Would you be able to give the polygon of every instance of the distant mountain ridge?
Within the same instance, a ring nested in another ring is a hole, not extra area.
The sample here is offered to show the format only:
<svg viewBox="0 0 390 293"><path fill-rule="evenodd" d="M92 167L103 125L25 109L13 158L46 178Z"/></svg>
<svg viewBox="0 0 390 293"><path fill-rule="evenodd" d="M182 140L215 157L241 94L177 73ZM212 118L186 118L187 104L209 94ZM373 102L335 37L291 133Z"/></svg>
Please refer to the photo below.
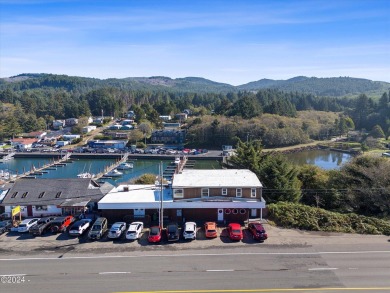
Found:
<svg viewBox="0 0 390 293"><path fill-rule="evenodd" d="M321 96L342 97L340 96L356 95L362 93L382 93L390 89L390 83L359 78L341 77L322 78L299 76L285 80L281 80L263 79L238 86L234 86L229 84L216 82L200 77L190 77L171 79L173 78L163 76L116 78L102 79L51 74L39 73L26 73L11 77L0 79L0 90L5 89L9 87L14 90L24 90L38 88L63 88L70 91L78 91L83 92L104 87L120 87L121 89L136 90L153 90L183 92L197 92L201 93L210 92L218 92L223 93L243 91L255 91L263 89L275 89L290 92L303 92Z"/></svg>

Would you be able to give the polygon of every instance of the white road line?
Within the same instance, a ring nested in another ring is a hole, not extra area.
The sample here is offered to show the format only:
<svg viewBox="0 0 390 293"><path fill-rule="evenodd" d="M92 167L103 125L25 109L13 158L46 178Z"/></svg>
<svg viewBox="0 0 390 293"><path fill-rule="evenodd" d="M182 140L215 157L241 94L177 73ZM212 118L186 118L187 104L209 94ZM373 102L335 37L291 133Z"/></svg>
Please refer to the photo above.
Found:
<svg viewBox="0 0 390 293"><path fill-rule="evenodd" d="M1 258L0 261L8 261L45 260L58 260L60 261L78 259L99 259L122 258L132 258L155 257L179 257L214 256L227 256L262 255L320 255L343 254L390 254L390 249L385 251L350 251L320 252L259 252L237 253L217 253L185 254L160 254L138 255L114 255L92 256L65 256L60 258L58 257L47 257L13 258Z"/></svg>
<svg viewBox="0 0 390 293"><path fill-rule="evenodd" d="M332 270L336 270L339 268L310 268L307 270L312 271L319 271Z"/></svg>
<svg viewBox="0 0 390 293"><path fill-rule="evenodd" d="M116 274L131 274L131 272L100 272L99 275L103 275Z"/></svg>
<svg viewBox="0 0 390 293"><path fill-rule="evenodd" d="M208 272L233 272L236 270L230 269L223 269L217 270L219 269L215 269L213 270L205 270Z"/></svg>

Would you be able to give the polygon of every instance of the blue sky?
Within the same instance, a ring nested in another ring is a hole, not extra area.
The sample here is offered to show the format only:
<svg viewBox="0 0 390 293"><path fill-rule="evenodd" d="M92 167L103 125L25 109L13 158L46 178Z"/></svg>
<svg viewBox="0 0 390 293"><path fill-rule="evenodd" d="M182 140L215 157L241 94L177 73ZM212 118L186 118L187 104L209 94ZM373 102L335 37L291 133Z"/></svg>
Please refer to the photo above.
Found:
<svg viewBox="0 0 390 293"><path fill-rule="evenodd" d="M300 75L322 77L350 76L390 82L390 0L259 1L242 0L238 1L184 1L112 0L108 1L44 0L0 0L0 77L7 77L23 73L50 73L101 78L116 78L163 75L174 78L192 76L202 77L216 81L238 85L264 78L285 79Z"/></svg>

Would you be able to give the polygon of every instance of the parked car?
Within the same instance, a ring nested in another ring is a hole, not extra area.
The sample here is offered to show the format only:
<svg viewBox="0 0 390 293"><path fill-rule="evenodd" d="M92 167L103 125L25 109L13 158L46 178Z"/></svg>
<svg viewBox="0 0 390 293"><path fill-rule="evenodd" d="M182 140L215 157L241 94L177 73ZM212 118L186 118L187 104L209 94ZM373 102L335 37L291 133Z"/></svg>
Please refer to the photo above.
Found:
<svg viewBox="0 0 390 293"><path fill-rule="evenodd" d="M227 228L229 236L230 239L235 241L239 241L243 239L243 233L241 227L241 225L237 223L230 223Z"/></svg>
<svg viewBox="0 0 390 293"><path fill-rule="evenodd" d="M0 219L1 221L11 219L11 217L10 213L5 213L7 212L0 214Z"/></svg>
<svg viewBox="0 0 390 293"><path fill-rule="evenodd" d="M208 238L216 238L217 236L216 223L214 222L206 222L204 226L205 228L205 237Z"/></svg>
<svg viewBox="0 0 390 293"><path fill-rule="evenodd" d="M96 219L96 220L93 224L88 234L88 238L92 240L97 240L102 238L104 234L107 230L108 223L107 219L103 217L100 217Z"/></svg>
<svg viewBox="0 0 390 293"><path fill-rule="evenodd" d="M125 222L115 222L111 227L108 234L108 238L115 239L120 238L122 234L126 229L126 225L127 226Z"/></svg>
<svg viewBox="0 0 390 293"><path fill-rule="evenodd" d="M188 239L195 240L196 238L197 226L195 222L186 222L184 225L183 233L183 237L184 239Z"/></svg>
<svg viewBox="0 0 390 293"><path fill-rule="evenodd" d="M23 233L28 232L31 227L38 222L39 218L33 218L29 219L26 219L21 222L18 227L18 232Z"/></svg>
<svg viewBox="0 0 390 293"><path fill-rule="evenodd" d="M54 219L51 223L50 228L50 230L52 233L65 232L70 226L74 221L76 219L72 216L66 216L62 217L58 217Z"/></svg>
<svg viewBox="0 0 390 293"><path fill-rule="evenodd" d="M53 217L46 217L39 219L39 221L30 228L29 233L35 236L41 235L45 233L50 227L51 223L55 218Z"/></svg>
<svg viewBox="0 0 390 293"><path fill-rule="evenodd" d="M73 224L69 230L69 235L74 236L81 236L90 226L92 222L92 219L81 219Z"/></svg>
<svg viewBox="0 0 390 293"><path fill-rule="evenodd" d="M9 231L13 225L12 222L12 220L5 220L0 222L0 235L4 233Z"/></svg>
<svg viewBox="0 0 390 293"><path fill-rule="evenodd" d="M253 239L258 240L262 242L266 240L268 237L268 236L262 224L258 222L252 222L248 224L248 229L252 235Z"/></svg>
<svg viewBox="0 0 390 293"><path fill-rule="evenodd" d="M139 239L144 226L145 225L141 222L132 222L129 226L127 231L126 234L126 239L133 240Z"/></svg>
<svg viewBox="0 0 390 293"><path fill-rule="evenodd" d="M150 243L156 243L161 241L162 235L162 230L160 226L152 226L150 229L149 233L148 240Z"/></svg>
<svg viewBox="0 0 390 293"><path fill-rule="evenodd" d="M179 232L179 228L177 224L176 223L172 223L172 224L167 225L166 229L166 233L168 241L178 241L180 236Z"/></svg>

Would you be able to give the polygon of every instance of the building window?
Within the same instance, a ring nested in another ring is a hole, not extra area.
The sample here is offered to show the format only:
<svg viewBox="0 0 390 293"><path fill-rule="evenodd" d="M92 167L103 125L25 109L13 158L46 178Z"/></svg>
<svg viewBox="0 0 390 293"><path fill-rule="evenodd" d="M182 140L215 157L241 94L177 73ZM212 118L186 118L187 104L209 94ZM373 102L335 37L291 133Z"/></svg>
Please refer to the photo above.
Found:
<svg viewBox="0 0 390 293"><path fill-rule="evenodd" d="M11 198L15 198L18 193L19 192L14 192L11 197Z"/></svg>
<svg viewBox="0 0 390 293"><path fill-rule="evenodd" d="M45 192L41 192L38 197L38 198L42 198L43 197Z"/></svg>
<svg viewBox="0 0 390 293"><path fill-rule="evenodd" d="M57 193L55 197L56 198L60 198L61 194L61 192L57 192Z"/></svg>
<svg viewBox="0 0 390 293"><path fill-rule="evenodd" d="M222 188L222 196L227 196L227 188Z"/></svg>
<svg viewBox="0 0 390 293"><path fill-rule="evenodd" d="M21 197L22 198L26 198L26 197L28 193L29 192L24 192Z"/></svg>
<svg viewBox="0 0 390 293"><path fill-rule="evenodd" d="M37 206L35 207L36 211L47 211L48 209L47 205L43 205L41 206Z"/></svg>
<svg viewBox="0 0 390 293"><path fill-rule="evenodd" d="M182 189L174 189L174 198L183 198L184 196L184 190Z"/></svg>
<svg viewBox="0 0 390 293"><path fill-rule="evenodd" d="M237 188L236 191L236 197L242 197L242 188Z"/></svg>
<svg viewBox="0 0 390 293"><path fill-rule="evenodd" d="M201 191L201 197L209 197L209 189L207 188L202 188Z"/></svg>
<svg viewBox="0 0 390 293"><path fill-rule="evenodd" d="M251 188L251 197L256 197L256 188Z"/></svg>

